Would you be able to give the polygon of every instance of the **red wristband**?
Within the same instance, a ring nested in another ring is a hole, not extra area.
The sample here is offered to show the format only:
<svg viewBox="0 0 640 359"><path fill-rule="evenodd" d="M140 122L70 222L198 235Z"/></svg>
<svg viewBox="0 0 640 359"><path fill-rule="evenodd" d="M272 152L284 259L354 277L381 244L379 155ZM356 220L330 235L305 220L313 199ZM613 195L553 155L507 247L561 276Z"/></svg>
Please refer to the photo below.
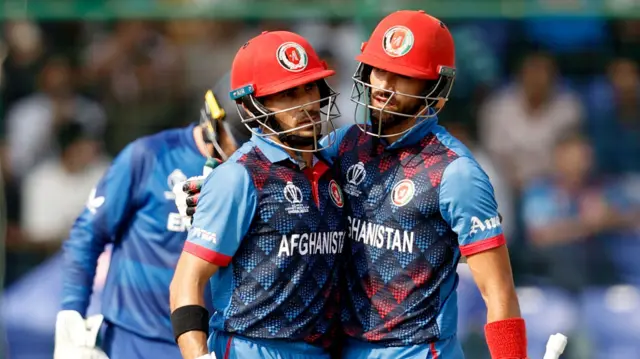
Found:
<svg viewBox="0 0 640 359"><path fill-rule="evenodd" d="M527 345L525 321L521 318L512 318L489 323L485 327L485 334L487 343L492 359L527 359Z"/></svg>

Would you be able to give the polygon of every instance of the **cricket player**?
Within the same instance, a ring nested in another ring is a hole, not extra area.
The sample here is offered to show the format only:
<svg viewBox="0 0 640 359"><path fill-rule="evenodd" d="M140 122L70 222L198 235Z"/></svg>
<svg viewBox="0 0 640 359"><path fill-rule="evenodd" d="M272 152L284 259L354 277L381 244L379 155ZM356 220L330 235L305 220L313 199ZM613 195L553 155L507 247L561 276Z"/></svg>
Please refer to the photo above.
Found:
<svg viewBox="0 0 640 359"><path fill-rule="evenodd" d="M186 238L186 231L174 202L172 188L175 184L202 173L207 158L226 158L248 139L248 132L234 111L227 115L217 102L214 93L228 96L230 78L226 77L220 81L214 90L207 92L200 122L183 128L172 129L139 139L128 145L117 157L88 200L86 208L76 221L64 246L64 261L62 310L57 316L54 359L86 359L93 358L132 359L138 358L171 359L182 358L175 343L170 322L169 287L173 272ZM101 317L84 320L90 297L98 258L108 244L112 244L112 256L102 298L103 325ZM97 343L98 331L102 331L101 339Z"/></svg>
<svg viewBox="0 0 640 359"><path fill-rule="evenodd" d="M339 323L339 300L340 256L345 242L344 199L327 163L313 154L318 151L323 126L330 126L334 115L336 95L324 80L334 74L304 38L290 31L263 32L247 42L237 53L231 71L232 98L237 102L240 115L253 133L252 138L227 161L214 170L205 180L194 219L171 285L171 318L176 338L185 359L205 358L230 359L291 359L298 358L329 359L328 348ZM202 301L209 281L213 298L214 313L208 313Z"/></svg>
<svg viewBox="0 0 640 359"><path fill-rule="evenodd" d="M523 359L527 357L525 324L520 315L507 248L491 183L468 149L438 124L437 115L447 101L455 76L455 56L452 36L444 23L422 11L400 11L389 15L379 23L357 58L359 64L354 76L352 99L358 106L363 118L355 118L356 125L338 130L320 142L328 147L320 153L338 170L346 201L345 210L349 226L349 240L345 249L346 285L342 293L342 312L343 330L349 336L341 357L348 359L439 359L463 359L464 355L457 337L457 264L464 255L488 308L488 323L485 328L486 340L493 359Z"/></svg>
<svg viewBox="0 0 640 359"><path fill-rule="evenodd" d="M356 118L356 125L336 132L335 144L323 152L338 168L348 206L349 246L342 317L344 330L349 337L343 351L343 359L379 358L384 359L427 358L460 359L464 357L456 335L457 307L456 287L458 282L456 268L461 256L465 256L488 309L488 323L485 328L486 340L493 359L523 359L527 357L525 324L520 315L508 254L491 183L468 149L439 125L436 116L446 103L455 77L454 42L446 24L422 11L399 11L389 15L379 23L357 58L359 64L354 76L353 100L362 110L363 118Z"/></svg>

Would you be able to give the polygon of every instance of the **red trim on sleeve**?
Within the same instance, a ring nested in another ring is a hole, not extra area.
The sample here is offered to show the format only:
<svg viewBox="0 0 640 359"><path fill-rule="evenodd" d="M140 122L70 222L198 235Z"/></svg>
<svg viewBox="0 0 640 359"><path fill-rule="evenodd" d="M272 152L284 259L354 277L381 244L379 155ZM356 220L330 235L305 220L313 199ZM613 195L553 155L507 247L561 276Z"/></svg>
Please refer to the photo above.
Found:
<svg viewBox="0 0 640 359"><path fill-rule="evenodd" d="M208 262L218 266L223 267L227 266L231 261L232 257L219 253L197 244L192 242L185 242L183 250L186 252L196 256Z"/></svg>
<svg viewBox="0 0 640 359"><path fill-rule="evenodd" d="M506 239L502 233L498 235L469 244L460 246L461 254L465 256L465 257L495 248L499 247L506 244Z"/></svg>

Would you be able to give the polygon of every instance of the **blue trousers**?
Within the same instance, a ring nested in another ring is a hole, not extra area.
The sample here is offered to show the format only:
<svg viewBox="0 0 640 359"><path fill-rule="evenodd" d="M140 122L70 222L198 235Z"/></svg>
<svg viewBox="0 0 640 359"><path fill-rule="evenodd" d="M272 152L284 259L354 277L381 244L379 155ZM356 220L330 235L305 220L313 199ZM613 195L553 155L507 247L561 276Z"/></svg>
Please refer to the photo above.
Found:
<svg viewBox="0 0 640 359"><path fill-rule="evenodd" d="M322 348L318 347L302 342L286 342L271 340L260 340L238 336L237 335L214 331L210 336L208 343L210 351L215 353L217 359L330 359L329 353Z"/></svg>
<svg viewBox="0 0 640 359"><path fill-rule="evenodd" d="M440 340L434 343L400 347L386 347L353 339L347 340L342 352L342 359L464 359L464 354L456 336L449 338Z"/></svg>
<svg viewBox="0 0 640 359"><path fill-rule="evenodd" d="M100 346L103 349L110 359L146 359L150 358L157 359L182 359L181 353L177 344L171 342L155 340L143 337L109 323L105 322L102 329L102 342Z"/></svg>

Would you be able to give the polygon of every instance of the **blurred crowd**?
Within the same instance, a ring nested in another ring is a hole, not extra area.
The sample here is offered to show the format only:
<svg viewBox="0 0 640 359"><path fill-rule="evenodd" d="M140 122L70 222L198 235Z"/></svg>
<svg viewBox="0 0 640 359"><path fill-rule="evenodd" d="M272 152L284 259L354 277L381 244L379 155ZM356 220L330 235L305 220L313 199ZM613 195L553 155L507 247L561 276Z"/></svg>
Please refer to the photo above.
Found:
<svg viewBox="0 0 640 359"><path fill-rule="evenodd" d="M517 285L550 285L576 294L591 286L621 284L640 285L640 72L640 20L538 18L531 20L481 20L447 21L456 41L458 73L451 100L440 117L440 122L469 146L492 180L510 245ZM193 21L44 22L12 21L3 24L0 40L0 115L1 163L9 225L7 240L7 285L57 250L112 156L136 137L197 121L204 91L228 70L234 53L247 39L266 29L291 29L307 37L339 75L332 79L333 88L342 93L339 104L342 114L339 125L351 124L354 106L349 101L352 74L357 65L353 59L369 30L362 24L326 21L285 22Z"/></svg>

